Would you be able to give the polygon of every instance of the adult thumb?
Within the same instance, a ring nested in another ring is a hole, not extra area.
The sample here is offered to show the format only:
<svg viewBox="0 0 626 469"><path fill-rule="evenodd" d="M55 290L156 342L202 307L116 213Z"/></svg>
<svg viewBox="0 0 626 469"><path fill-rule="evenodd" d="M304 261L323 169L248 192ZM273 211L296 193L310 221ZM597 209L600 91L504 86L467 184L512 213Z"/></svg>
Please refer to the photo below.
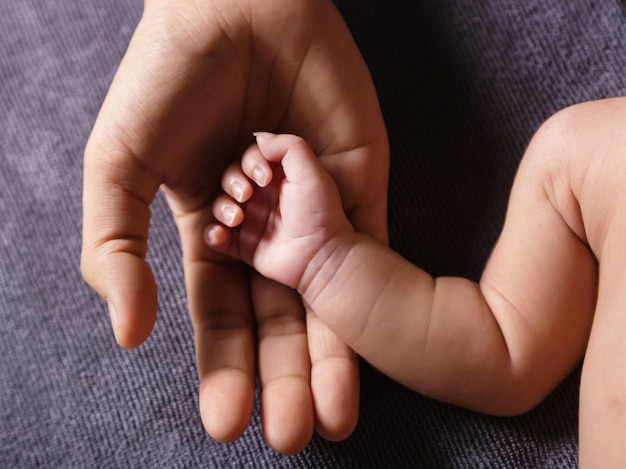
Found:
<svg viewBox="0 0 626 469"><path fill-rule="evenodd" d="M159 182L156 176L143 166L130 151L126 151L111 132L105 132L97 122L85 151L83 201L83 241L81 257L81 271L86 282L108 303L113 329L117 342L125 348L132 348L141 344L150 334L156 318L157 304L157 289L151 269L145 260L147 251L150 220L150 205L159 187Z"/></svg>

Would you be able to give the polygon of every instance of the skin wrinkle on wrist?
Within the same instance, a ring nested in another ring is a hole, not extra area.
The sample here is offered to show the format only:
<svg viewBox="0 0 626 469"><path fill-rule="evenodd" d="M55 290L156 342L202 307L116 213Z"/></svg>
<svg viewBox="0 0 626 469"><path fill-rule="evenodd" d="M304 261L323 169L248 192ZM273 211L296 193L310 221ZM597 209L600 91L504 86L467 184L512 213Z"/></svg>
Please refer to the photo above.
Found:
<svg viewBox="0 0 626 469"><path fill-rule="evenodd" d="M331 283L347 260L354 247L359 242L354 231L348 236L332 237L318 251L308 264L303 274L297 287L297 291L301 294L308 304L315 310L314 305L317 300ZM333 246L329 246L332 242Z"/></svg>

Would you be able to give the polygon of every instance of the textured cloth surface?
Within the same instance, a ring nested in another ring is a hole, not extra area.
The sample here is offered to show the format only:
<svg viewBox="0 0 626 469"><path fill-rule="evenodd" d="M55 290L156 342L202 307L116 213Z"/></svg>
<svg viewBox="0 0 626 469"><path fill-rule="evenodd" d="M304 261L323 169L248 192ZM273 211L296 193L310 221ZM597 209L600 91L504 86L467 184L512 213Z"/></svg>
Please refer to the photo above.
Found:
<svg viewBox="0 0 626 469"><path fill-rule="evenodd" d="M159 318L152 337L136 351L124 351L115 346L105 306L79 277L81 225L82 151L98 109L142 10L140 1L0 0L0 324L0 467L314 467L318 468L435 467L576 467L578 374L577 370L534 411L517 418L492 418L435 402L410 392L363 364L361 419L355 434L343 443L331 443L316 437L303 453L290 457L278 456L263 442L257 410L243 438L231 444L220 444L207 437L199 419L192 333L186 309L177 233L161 196L154 203L150 257L160 289ZM526 144L541 122L560 108L581 101L626 94L626 17L617 0L542 1L490 0L338 0L338 4L372 71L389 131L392 153L389 218L392 247L433 274L462 275L477 279L501 227L510 186Z"/></svg>

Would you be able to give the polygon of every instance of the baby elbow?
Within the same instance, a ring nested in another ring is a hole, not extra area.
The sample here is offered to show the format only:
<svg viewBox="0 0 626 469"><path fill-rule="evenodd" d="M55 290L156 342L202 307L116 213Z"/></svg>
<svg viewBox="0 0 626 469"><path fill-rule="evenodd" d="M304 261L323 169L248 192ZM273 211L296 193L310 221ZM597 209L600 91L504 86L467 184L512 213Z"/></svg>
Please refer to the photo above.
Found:
<svg viewBox="0 0 626 469"><path fill-rule="evenodd" d="M492 414L496 416L505 417L515 417L523 415L533 410L545 399L546 395L540 395L519 389L511 392L507 397Z"/></svg>
<svg viewBox="0 0 626 469"><path fill-rule="evenodd" d="M526 376L519 376L511 378L510 381L499 388L491 402L493 406L488 413L496 416L505 417L516 417L530 412L542 403L555 387L555 384L550 380L543 379L539 376L530 374Z"/></svg>

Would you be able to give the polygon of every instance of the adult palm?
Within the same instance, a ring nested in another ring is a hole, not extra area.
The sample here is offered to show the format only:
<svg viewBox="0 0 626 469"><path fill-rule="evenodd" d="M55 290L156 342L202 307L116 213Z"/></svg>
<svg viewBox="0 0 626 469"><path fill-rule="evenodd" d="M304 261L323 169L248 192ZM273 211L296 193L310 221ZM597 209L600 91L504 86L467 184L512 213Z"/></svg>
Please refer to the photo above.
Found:
<svg viewBox="0 0 626 469"><path fill-rule="evenodd" d="M180 233L187 295L194 331L200 387L200 408L205 428L216 439L228 442L243 433L252 411L256 373L262 386L261 415L266 441L284 454L301 450L310 439L314 423L322 435L333 440L346 437L354 427L358 412L358 376L354 355L310 312L306 320L301 302L295 293L251 272L243 264L229 260L208 248L203 240L204 227L212 221L211 204L220 189L219 180L224 169L251 143L253 130L297 133L307 139L339 186L346 211L357 228L384 240L388 157L386 133L369 73L342 19L330 1L252 0L146 0L144 13L103 104L85 151L83 248L81 262L84 278L108 302L116 339L125 348L141 344L152 331L157 307L156 283L146 260L151 203L159 187L163 188Z"/></svg>

